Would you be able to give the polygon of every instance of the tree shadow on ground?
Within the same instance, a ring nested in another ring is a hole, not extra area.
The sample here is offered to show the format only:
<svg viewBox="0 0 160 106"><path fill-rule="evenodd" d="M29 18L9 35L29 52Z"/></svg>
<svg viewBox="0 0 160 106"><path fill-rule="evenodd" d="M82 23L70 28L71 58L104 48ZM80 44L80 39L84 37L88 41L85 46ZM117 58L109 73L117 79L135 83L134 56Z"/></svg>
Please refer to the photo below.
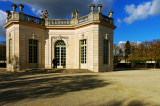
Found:
<svg viewBox="0 0 160 106"><path fill-rule="evenodd" d="M55 74L44 76L47 74L41 74L41 76L32 75L31 77L21 77L26 75L24 73L20 74L9 73L3 74L0 73L1 80L0 85L0 105L3 105L7 103L16 102L25 99L47 98L59 96L69 92L73 92L85 90L89 90L97 88L106 86L111 84L111 82L109 82L99 79L97 75L64 75L62 76L58 75L53 75ZM8 78L3 78L6 77Z"/></svg>
<svg viewBox="0 0 160 106"><path fill-rule="evenodd" d="M20 76L30 75L41 74L44 76L44 74L55 73L67 73L71 74L78 73L94 73L89 70L85 69L33 69L27 70L24 72L8 72L4 69L5 70L0 69L0 81L5 81L16 80L18 77L18 80Z"/></svg>
<svg viewBox="0 0 160 106"><path fill-rule="evenodd" d="M114 100L101 105L99 106L150 106L154 104L150 104L146 102L140 100L136 100L132 99L134 100L128 100L130 101L125 100L121 100L120 102L120 100L118 101Z"/></svg>
<svg viewBox="0 0 160 106"><path fill-rule="evenodd" d="M149 69L141 68L126 68L124 67L120 68L116 68L116 66L113 70L113 72L120 71L126 71L139 70L147 70Z"/></svg>

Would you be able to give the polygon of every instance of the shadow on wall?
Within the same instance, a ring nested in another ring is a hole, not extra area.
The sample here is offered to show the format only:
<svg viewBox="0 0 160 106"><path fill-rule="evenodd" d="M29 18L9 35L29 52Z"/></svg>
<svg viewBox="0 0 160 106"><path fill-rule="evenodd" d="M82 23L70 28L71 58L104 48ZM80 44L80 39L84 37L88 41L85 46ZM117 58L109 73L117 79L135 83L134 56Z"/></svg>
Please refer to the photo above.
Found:
<svg viewBox="0 0 160 106"><path fill-rule="evenodd" d="M73 92L77 91L88 90L106 86L112 84L109 82L107 82L97 78L99 76L95 75L84 75L66 76L60 76L53 74L52 75L46 74L30 75L28 76L24 74L18 73L12 74L14 73L0 73L0 105L3 105L7 103L16 102L25 99L30 99L42 97L42 98L45 97L46 98L55 97L59 95L62 95L68 92Z"/></svg>

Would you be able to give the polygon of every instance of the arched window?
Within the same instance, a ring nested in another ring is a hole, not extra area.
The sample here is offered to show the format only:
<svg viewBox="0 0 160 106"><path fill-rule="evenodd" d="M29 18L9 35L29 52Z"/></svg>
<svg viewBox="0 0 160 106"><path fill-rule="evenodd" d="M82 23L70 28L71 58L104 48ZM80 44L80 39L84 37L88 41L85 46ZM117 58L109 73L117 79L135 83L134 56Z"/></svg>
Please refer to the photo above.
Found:
<svg viewBox="0 0 160 106"><path fill-rule="evenodd" d="M55 44L56 48L58 46L66 46L65 42L62 40L60 40L56 42Z"/></svg>
<svg viewBox="0 0 160 106"><path fill-rule="evenodd" d="M56 42L55 45L55 56L58 61L57 63L57 67L60 68L65 68L66 64L66 45L64 41L62 40L60 40Z"/></svg>

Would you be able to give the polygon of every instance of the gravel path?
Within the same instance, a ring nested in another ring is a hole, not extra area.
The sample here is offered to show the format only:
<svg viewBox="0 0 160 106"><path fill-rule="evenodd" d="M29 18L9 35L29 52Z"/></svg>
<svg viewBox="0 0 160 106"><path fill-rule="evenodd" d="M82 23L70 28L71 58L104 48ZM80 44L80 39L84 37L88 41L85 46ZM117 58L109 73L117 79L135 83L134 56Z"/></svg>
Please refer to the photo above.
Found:
<svg viewBox="0 0 160 106"><path fill-rule="evenodd" d="M123 71L119 71L103 73L76 73L72 74L56 73L14 73L16 74L10 73L0 72L0 105L11 106L160 106L160 69L154 70L145 70Z"/></svg>

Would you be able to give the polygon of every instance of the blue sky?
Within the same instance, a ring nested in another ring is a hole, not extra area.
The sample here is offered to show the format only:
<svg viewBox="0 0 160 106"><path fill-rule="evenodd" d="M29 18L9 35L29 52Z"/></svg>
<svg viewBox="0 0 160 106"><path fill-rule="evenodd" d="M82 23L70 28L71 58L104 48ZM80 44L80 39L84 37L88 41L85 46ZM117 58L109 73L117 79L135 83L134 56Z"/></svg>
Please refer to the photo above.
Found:
<svg viewBox="0 0 160 106"><path fill-rule="evenodd" d="M68 18L70 17L70 13L75 9L79 9L80 11L80 16L82 16L89 13L90 11L89 5L93 3L97 5L97 4L101 3L103 7L102 8L102 13L106 15L108 14L109 10L113 10L114 11L114 15L113 16L115 20L115 24L117 27L114 32L114 43L117 44L121 41L143 41L150 41L154 39L160 39L160 26L159 28L160 22L160 7L159 9L160 4L160 0L44 0L32 0L0 0L0 41L4 41L5 39L5 31L2 27L3 24L5 24L5 18L6 16L4 12L7 10L12 10L12 9L11 5L14 3L18 5L18 4L22 3L25 5L24 12L24 13L35 16L39 17L40 11L43 10L47 9L49 11L50 17L51 18ZM18 7L16 11L19 11Z"/></svg>

